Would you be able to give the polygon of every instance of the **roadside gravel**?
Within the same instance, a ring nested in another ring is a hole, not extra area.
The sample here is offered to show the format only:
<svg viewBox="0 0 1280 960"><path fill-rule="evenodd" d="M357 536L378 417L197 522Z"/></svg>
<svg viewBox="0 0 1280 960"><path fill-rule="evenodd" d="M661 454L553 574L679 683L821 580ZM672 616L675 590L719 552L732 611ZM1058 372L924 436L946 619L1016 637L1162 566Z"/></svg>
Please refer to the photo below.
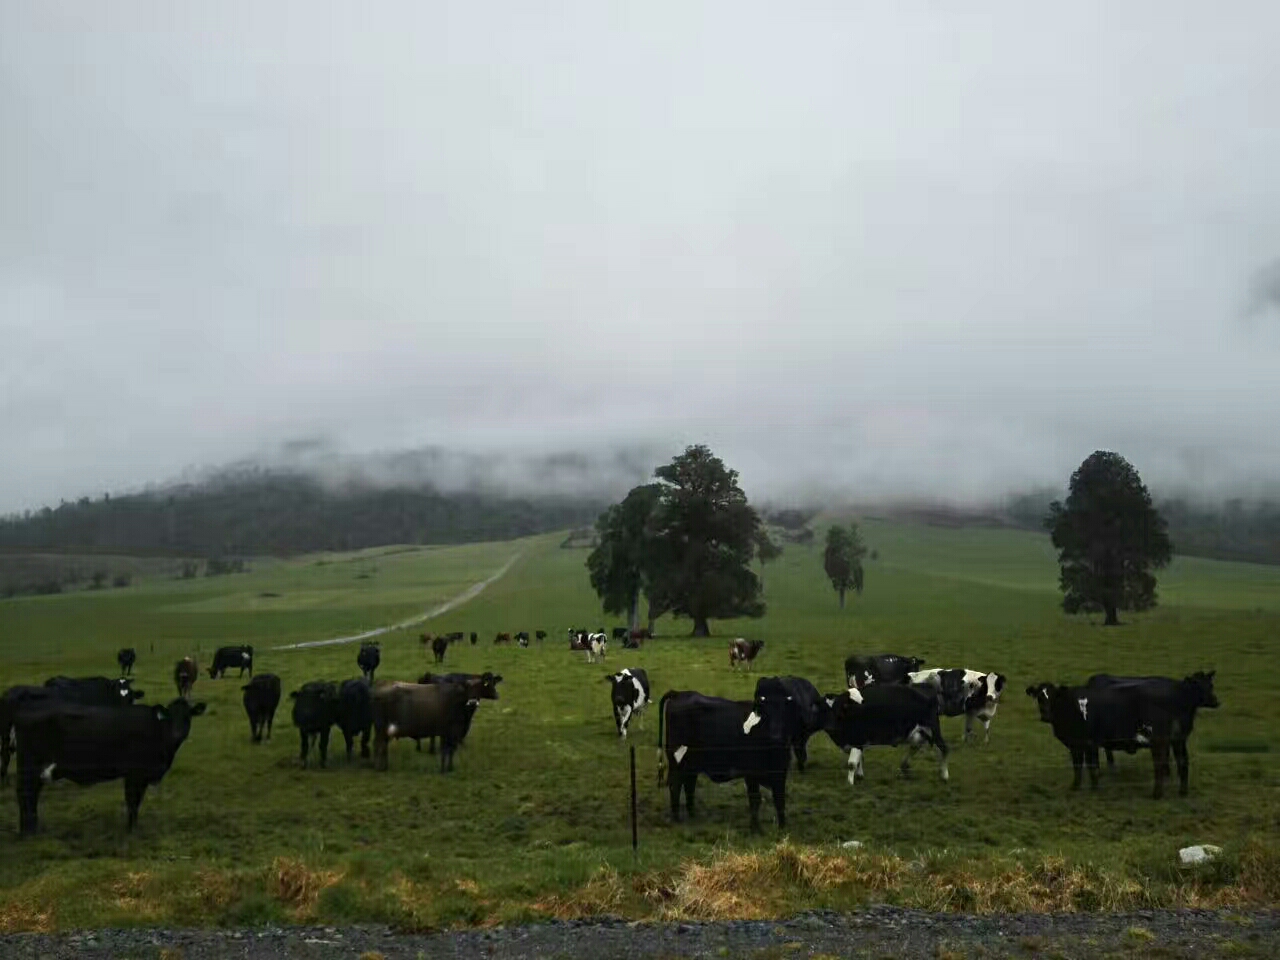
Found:
<svg viewBox="0 0 1280 960"><path fill-rule="evenodd" d="M110 958L114 960L345 960L351 958L398 960L522 960L542 957L569 960L639 960L643 958L771 958L824 956L882 958L1056 957L1073 958L1113 957L1140 958L1280 957L1280 911L1236 913L1190 910L1108 914L966 916L876 907L852 914L812 913L781 922L750 921L680 924L632 924L612 918L428 935L399 935L382 927L305 927L250 930L107 930L52 935L20 934L0 936L0 956L7 960L70 960L74 958Z"/></svg>

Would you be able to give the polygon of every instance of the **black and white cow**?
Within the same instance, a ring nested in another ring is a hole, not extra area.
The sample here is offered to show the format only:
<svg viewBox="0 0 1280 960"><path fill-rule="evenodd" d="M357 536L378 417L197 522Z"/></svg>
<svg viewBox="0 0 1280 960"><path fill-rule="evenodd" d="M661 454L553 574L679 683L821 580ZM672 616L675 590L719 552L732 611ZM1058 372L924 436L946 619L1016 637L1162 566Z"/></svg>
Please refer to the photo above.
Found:
<svg viewBox="0 0 1280 960"><path fill-rule="evenodd" d="M1123 677L1101 674L1091 676L1085 685L1090 688L1109 687L1135 690L1152 703L1153 709L1160 709L1171 716L1171 746L1179 767L1180 791L1185 795L1188 789L1189 763L1186 750L1186 741L1193 730L1196 711L1201 707L1213 709L1220 705L1213 686L1214 671L1207 672L1199 671L1180 680L1164 677L1149 676L1139 677ZM1109 767L1114 765L1113 749L1105 748Z"/></svg>
<svg viewBox="0 0 1280 960"><path fill-rule="evenodd" d="M611 702L617 730L620 737L626 738L629 721L633 718L639 718L643 727L642 713L650 702L650 686L645 670L637 668L625 668L615 674L605 675L604 680L611 683Z"/></svg>
<svg viewBox="0 0 1280 960"><path fill-rule="evenodd" d="M242 687L243 695L243 704L251 726L251 738L254 743L262 742L265 731L266 739L270 739L274 716L280 702L282 688L280 678L272 673L257 675L247 684Z"/></svg>
<svg viewBox="0 0 1280 960"><path fill-rule="evenodd" d="M241 678L247 669L251 678L253 674L253 646L248 644L244 645L220 647L216 650L212 664L208 669L210 678L221 678L225 671L229 669L239 669Z"/></svg>
<svg viewBox="0 0 1280 960"><path fill-rule="evenodd" d="M1099 771L1098 749L1122 750L1132 754L1142 747L1151 749L1154 777L1153 798L1158 799L1163 795L1163 783L1170 775L1169 754L1178 722L1178 712L1167 703L1146 694L1137 686L1077 686L1041 683L1027 688L1027 694L1036 701L1043 721L1051 725L1055 736L1071 753L1074 775L1071 789L1079 788L1083 764L1088 762L1092 787L1097 788ZM1177 747L1180 779L1185 786L1188 772L1184 738Z"/></svg>
<svg viewBox="0 0 1280 960"><path fill-rule="evenodd" d="M909 776L911 759L923 745L930 744L938 750L940 759L940 776L943 781L949 780L948 749L940 728L938 696L934 693L911 685L874 682L860 690L854 686L842 693L828 695L823 699L826 707L823 726L837 748L848 755L848 780L851 785L864 778L863 757L866 748L873 745L896 746L906 742L910 747L901 764L902 775Z"/></svg>
<svg viewBox="0 0 1280 960"><path fill-rule="evenodd" d="M848 687L860 689L874 683L904 683L908 673L919 671L926 662L924 658L903 656L896 654L881 654L866 656L851 655L845 659L845 674Z"/></svg>
<svg viewBox="0 0 1280 960"><path fill-rule="evenodd" d="M764 640L749 640L745 638L735 638L729 642L729 663L731 670L741 665L748 670L763 648Z"/></svg>
<svg viewBox="0 0 1280 960"><path fill-rule="evenodd" d="M514 635L517 645L523 648L528 648L530 641L530 634L526 631L519 631Z"/></svg>
<svg viewBox="0 0 1280 960"><path fill-rule="evenodd" d="M769 696L770 689L777 690L774 684L780 684L787 697L785 707L792 715L789 722L791 733L791 744L799 773L803 773L807 762L807 744L810 737L822 730L826 714L826 708L818 689L808 679L792 676L762 678L757 682L755 698L758 703Z"/></svg>
<svg viewBox="0 0 1280 960"><path fill-rule="evenodd" d="M181 697L168 705L88 706L58 701L22 706L16 716L19 779L18 796L20 831L27 835L38 828L38 801L43 784L63 778L83 786L124 778L129 831L136 826L140 804L149 785L159 783L172 764L176 754L190 732L192 718L205 712L205 703L191 704Z"/></svg>
<svg viewBox="0 0 1280 960"><path fill-rule="evenodd" d="M929 686L937 690L941 715L952 717L965 715L964 741L969 741L975 719L982 722L985 731L984 744L990 741L989 725L996 713L999 701L1006 683L1006 676L993 672L987 673L961 668L949 669L936 668L908 673L907 678L911 684Z"/></svg>
<svg viewBox="0 0 1280 960"><path fill-rule="evenodd" d="M602 631L587 635L587 663L593 663L597 660L604 661L606 657L608 639L606 634Z"/></svg>
<svg viewBox="0 0 1280 960"><path fill-rule="evenodd" d="M357 656L357 665L361 671L363 676L369 683L373 682L376 670L380 664L380 645L375 641L363 641Z"/></svg>
<svg viewBox="0 0 1280 960"><path fill-rule="evenodd" d="M743 778L747 788L752 830L759 830L760 787L768 787L773 798L779 830L785 829L785 789L791 754L788 712L784 707L786 692L767 688L763 702L741 702L707 696L694 691L668 691L659 701L659 785L667 778L673 820L679 821L679 798L684 790L688 815L694 814L694 792L698 775L703 774L717 784Z"/></svg>
<svg viewBox="0 0 1280 960"><path fill-rule="evenodd" d="M136 650L133 648L121 648L117 654L117 662L120 668L121 676L126 676L131 675L134 666L136 662Z"/></svg>

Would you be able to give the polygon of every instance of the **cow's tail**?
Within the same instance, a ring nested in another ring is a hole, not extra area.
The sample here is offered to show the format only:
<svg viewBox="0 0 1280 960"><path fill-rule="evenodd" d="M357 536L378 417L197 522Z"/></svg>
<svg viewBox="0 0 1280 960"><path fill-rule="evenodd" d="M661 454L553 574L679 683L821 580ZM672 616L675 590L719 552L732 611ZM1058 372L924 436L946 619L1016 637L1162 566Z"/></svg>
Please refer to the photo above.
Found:
<svg viewBox="0 0 1280 960"><path fill-rule="evenodd" d="M668 691L661 698L658 704L658 744L657 751L658 765L657 786L661 787L665 783L667 772L666 756L663 747L663 739L664 723L667 701L672 695L673 691Z"/></svg>

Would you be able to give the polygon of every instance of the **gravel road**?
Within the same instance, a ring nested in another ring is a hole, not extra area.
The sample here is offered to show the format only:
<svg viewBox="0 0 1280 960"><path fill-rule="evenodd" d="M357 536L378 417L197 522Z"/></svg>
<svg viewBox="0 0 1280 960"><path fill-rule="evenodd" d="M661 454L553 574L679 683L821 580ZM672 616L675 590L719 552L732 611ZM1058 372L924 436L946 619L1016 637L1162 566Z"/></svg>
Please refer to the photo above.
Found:
<svg viewBox="0 0 1280 960"><path fill-rule="evenodd" d="M752 958L774 960L820 956L945 960L1042 957L1081 958L1266 958L1280 956L1280 912L1154 911L1120 915L1029 915L967 916L875 907L853 914L813 913L783 922L723 922L699 924L632 924L612 919L552 923L525 927L426 935L398 935L384 928L301 927L254 930L121 930L52 935L23 934L0 936L0 956L8 960L60 960L74 958L111 958L115 960L346 960L435 960L523 960L527 958L563 958L567 960L638 960L642 958Z"/></svg>

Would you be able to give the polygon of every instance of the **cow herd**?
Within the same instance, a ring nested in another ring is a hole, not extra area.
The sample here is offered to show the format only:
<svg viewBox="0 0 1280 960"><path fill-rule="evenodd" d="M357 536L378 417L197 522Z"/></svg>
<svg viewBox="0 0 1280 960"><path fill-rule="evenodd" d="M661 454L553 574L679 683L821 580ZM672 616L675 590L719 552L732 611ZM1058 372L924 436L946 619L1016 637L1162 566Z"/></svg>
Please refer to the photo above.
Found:
<svg viewBox="0 0 1280 960"><path fill-rule="evenodd" d="M808 679L792 676L761 676L750 700L725 699L690 690L668 690L658 701L659 784L668 785L672 819L679 820L681 796L690 815L699 774L719 783L745 780L753 829L758 828L763 787L771 793L779 827L785 827L786 781L792 758L802 774L808 761L808 739L823 732L847 759L848 784L864 779L864 753L870 746L908 746L900 770L907 776L913 756L926 745L938 751L940 779L949 780L948 749L940 718L963 716L966 742L980 721L986 742L1007 680L1003 674L969 669L925 669L925 659L895 654L847 657L840 690L824 694ZM204 706L190 696L199 672L194 658L184 657L173 669L178 698L166 706L138 704L144 692L132 688L136 650L118 651L119 679L51 677L43 686L13 686L0 697L0 782L5 781L16 750L20 832L36 830L38 800L43 784L62 778L84 785L122 778L131 830L147 787L162 780ZM366 640L357 651L358 679L308 681L288 694L303 768L313 755L325 767L332 728L342 732L348 763L357 744L378 771L388 769L390 744L397 740L427 741L433 754L439 741L440 770L449 772L482 701L498 699L499 674L425 673L414 682L373 679L382 659L379 644ZM1098 784L1100 750L1113 766L1115 750L1151 749L1158 798L1169 775L1169 752L1175 756L1183 795L1189 786L1187 743L1198 707L1217 708L1212 671L1181 679L1095 675L1082 685L1043 683L1027 687L1043 720L1071 753L1076 789L1087 761L1093 786ZM253 743L268 739L284 692L278 675L254 672L252 645L218 647L208 668L209 678L222 678L229 669L249 676L241 691ZM653 700L647 671L629 666L605 676L616 733L623 740ZM569 649L584 652L589 663L605 660L609 638L605 632L569 629ZM750 668L764 648L763 642L737 638L729 642L730 668ZM441 663L449 644L465 639L461 632L419 638ZM649 632L622 629L613 633L630 649L638 648ZM528 645L528 632L494 638Z"/></svg>

